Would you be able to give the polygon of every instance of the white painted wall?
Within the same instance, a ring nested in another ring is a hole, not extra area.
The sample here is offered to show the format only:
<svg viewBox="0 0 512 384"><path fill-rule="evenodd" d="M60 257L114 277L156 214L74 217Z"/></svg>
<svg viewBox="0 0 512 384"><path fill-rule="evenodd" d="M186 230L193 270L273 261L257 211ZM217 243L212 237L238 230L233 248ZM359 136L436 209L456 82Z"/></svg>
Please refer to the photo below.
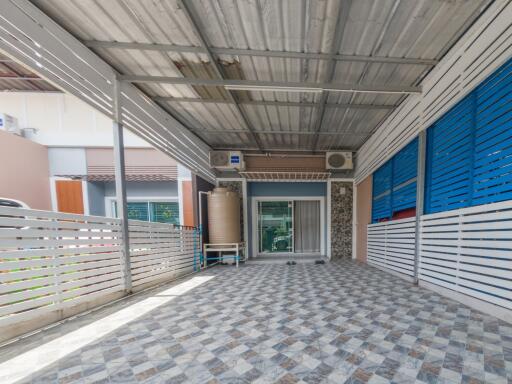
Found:
<svg viewBox="0 0 512 384"><path fill-rule="evenodd" d="M48 146L85 147L113 147L112 121L107 117L72 95L60 93L28 93L0 93L0 113L5 113L17 117L20 128L34 128L38 130L37 134L28 137L36 142ZM126 131L125 138L125 147L151 147L148 143L131 133Z"/></svg>

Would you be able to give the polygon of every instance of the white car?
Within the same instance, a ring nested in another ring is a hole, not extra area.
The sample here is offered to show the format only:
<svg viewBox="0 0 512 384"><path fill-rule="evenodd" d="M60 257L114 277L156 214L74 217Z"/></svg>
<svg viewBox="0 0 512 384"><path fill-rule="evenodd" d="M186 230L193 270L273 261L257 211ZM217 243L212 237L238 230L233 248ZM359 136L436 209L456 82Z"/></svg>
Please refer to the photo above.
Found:
<svg viewBox="0 0 512 384"><path fill-rule="evenodd" d="M0 197L0 208L3 207L24 208L25 208L29 209L30 207L25 203L21 201L13 199ZM21 228L19 227L5 226L0 226L0 228L10 228L19 229ZM4 215L0 214L0 218L3 217L15 217L17 216L8 215ZM24 227L20 229L26 229Z"/></svg>
<svg viewBox="0 0 512 384"><path fill-rule="evenodd" d="M21 201L8 198L4 198L0 197L0 207L8 207L25 208L29 209L30 207L25 203Z"/></svg>

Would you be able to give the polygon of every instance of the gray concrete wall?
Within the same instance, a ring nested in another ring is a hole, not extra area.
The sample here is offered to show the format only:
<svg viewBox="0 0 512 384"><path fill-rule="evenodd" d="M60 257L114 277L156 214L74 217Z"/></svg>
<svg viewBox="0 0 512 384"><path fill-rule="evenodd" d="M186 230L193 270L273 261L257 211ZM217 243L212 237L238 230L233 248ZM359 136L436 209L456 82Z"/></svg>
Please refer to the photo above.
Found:
<svg viewBox="0 0 512 384"><path fill-rule="evenodd" d="M104 183L98 182L88 182L87 184L89 207L89 211L91 215L101 216L105 216L105 190Z"/></svg>

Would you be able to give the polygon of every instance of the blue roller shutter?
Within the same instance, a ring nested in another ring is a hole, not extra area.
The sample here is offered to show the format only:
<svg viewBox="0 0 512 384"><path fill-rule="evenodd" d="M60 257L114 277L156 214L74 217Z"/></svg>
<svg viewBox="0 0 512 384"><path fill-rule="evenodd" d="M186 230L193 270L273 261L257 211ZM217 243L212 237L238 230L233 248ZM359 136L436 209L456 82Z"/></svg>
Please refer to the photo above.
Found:
<svg viewBox="0 0 512 384"><path fill-rule="evenodd" d="M416 207L416 187L418 144L418 140L415 139L401 150L387 162L373 173L372 206L372 222L377 222L386 219L391 219L394 213L407 209Z"/></svg>
<svg viewBox="0 0 512 384"><path fill-rule="evenodd" d="M512 59L506 63L476 89L476 124L472 205L477 205L512 199Z"/></svg>
<svg viewBox="0 0 512 384"><path fill-rule="evenodd" d="M416 138L393 157L393 173L392 209L393 213L417 206L416 205L416 182L417 170L418 148L418 139Z"/></svg>
<svg viewBox="0 0 512 384"><path fill-rule="evenodd" d="M431 213L508 200L512 199L512 59L510 59L467 96L452 108L428 129L427 142L427 158L425 204L425 213Z"/></svg>
<svg viewBox="0 0 512 384"><path fill-rule="evenodd" d="M444 115L432 126L427 130L427 156L425 212L431 213L460 208L468 206L470 199L470 189L472 173L471 169L472 165L473 144L474 138L473 130L474 122L474 96L470 95L458 103Z"/></svg>
<svg viewBox="0 0 512 384"><path fill-rule="evenodd" d="M372 205L372 222L377 222L383 219L391 217L391 195L392 163L393 162L389 161L373 173Z"/></svg>

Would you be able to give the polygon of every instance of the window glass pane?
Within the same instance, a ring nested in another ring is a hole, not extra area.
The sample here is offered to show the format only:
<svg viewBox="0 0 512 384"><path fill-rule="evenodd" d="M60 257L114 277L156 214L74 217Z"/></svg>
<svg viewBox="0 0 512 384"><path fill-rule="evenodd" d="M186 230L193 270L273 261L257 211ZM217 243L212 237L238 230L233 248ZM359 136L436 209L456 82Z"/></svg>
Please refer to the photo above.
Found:
<svg viewBox="0 0 512 384"><path fill-rule="evenodd" d="M179 215L179 204L176 202L150 202L151 216L151 221L158 222L176 224L180 224Z"/></svg>
<svg viewBox="0 0 512 384"><path fill-rule="evenodd" d="M261 201L259 204L259 228L260 238L259 251L268 253L275 252L292 252L292 236L293 232L292 227L293 223L292 218L292 203L288 201Z"/></svg>
<svg viewBox="0 0 512 384"><path fill-rule="evenodd" d="M148 205L147 202L128 202L127 205L128 218L134 220L149 221L148 209Z"/></svg>

